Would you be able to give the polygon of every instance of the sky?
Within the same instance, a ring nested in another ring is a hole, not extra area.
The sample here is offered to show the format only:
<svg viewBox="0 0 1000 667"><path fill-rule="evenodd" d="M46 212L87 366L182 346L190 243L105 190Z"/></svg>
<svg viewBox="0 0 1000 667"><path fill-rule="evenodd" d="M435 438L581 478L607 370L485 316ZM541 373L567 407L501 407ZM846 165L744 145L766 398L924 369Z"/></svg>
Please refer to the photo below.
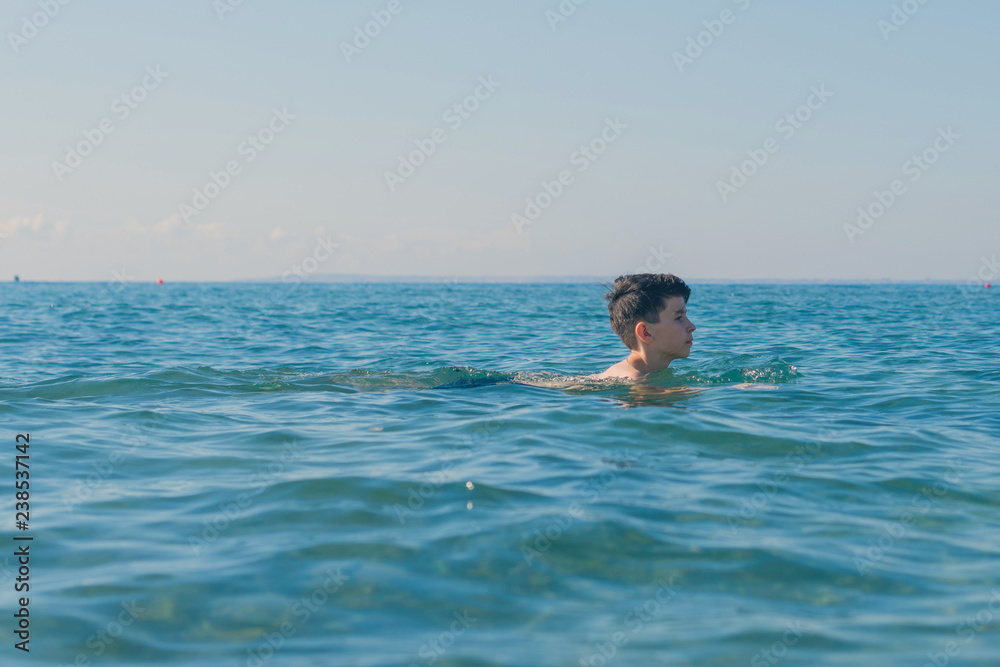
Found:
<svg viewBox="0 0 1000 667"><path fill-rule="evenodd" d="M382 0L351 2L244 0L5 0L0 9L0 280L105 281L212 281L329 274L448 277L606 275L643 271L671 272L690 280L962 280L999 271L998 179L1000 46L995 35L1000 5L984 0L841 0L837 2L611 0Z"/></svg>

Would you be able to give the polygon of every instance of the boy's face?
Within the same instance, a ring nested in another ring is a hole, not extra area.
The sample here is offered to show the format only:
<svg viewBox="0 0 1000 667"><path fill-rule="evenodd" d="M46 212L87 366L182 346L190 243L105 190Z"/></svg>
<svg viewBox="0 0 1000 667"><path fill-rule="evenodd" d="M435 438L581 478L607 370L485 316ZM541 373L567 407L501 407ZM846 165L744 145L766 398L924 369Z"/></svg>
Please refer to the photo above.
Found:
<svg viewBox="0 0 1000 667"><path fill-rule="evenodd" d="M688 357L693 343L693 333L697 327L688 318L684 299L678 295L667 299L664 307L659 314L659 322L655 323L642 322L637 325L637 336L651 351L674 359ZM645 327L646 336L642 336L640 327Z"/></svg>

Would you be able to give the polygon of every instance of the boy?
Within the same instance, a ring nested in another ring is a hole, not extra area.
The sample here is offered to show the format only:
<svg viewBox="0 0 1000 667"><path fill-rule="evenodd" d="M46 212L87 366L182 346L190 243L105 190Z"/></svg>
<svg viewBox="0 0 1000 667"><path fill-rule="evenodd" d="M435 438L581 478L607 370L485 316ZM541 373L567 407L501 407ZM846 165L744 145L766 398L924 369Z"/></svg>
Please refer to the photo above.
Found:
<svg viewBox="0 0 1000 667"><path fill-rule="evenodd" d="M611 326L631 352L627 358L615 364L602 373L589 377L593 379L616 378L639 380L652 371L667 368L673 360L689 356L696 327L687 317L686 306L691 290L681 279L671 274L632 274L617 278L612 289L606 294Z"/></svg>

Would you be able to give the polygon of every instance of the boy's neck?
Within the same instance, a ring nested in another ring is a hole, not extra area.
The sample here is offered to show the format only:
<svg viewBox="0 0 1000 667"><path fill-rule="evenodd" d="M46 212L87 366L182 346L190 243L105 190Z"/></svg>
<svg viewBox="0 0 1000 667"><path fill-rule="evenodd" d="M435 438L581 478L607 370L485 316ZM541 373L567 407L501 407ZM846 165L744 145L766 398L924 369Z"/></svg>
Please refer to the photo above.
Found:
<svg viewBox="0 0 1000 667"><path fill-rule="evenodd" d="M639 373L645 375L651 372L667 368L674 359L669 357L657 359L649 359L646 352L641 351L632 351L625 361Z"/></svg>

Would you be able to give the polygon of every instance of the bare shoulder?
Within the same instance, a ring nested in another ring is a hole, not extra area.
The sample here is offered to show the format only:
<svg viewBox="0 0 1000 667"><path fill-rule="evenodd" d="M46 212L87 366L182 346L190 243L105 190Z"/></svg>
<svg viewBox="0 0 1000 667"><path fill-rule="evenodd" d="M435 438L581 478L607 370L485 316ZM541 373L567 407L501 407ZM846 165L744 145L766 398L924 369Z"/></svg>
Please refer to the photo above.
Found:
<svg viewBox="0 0 1000 667"><path fill-rule="evenodd" d="M589 376L588 379L604 379L613 378L633 380L639 379L639 375L635 368L624 360L613 365L605 371L601 373Z"/></svg>

